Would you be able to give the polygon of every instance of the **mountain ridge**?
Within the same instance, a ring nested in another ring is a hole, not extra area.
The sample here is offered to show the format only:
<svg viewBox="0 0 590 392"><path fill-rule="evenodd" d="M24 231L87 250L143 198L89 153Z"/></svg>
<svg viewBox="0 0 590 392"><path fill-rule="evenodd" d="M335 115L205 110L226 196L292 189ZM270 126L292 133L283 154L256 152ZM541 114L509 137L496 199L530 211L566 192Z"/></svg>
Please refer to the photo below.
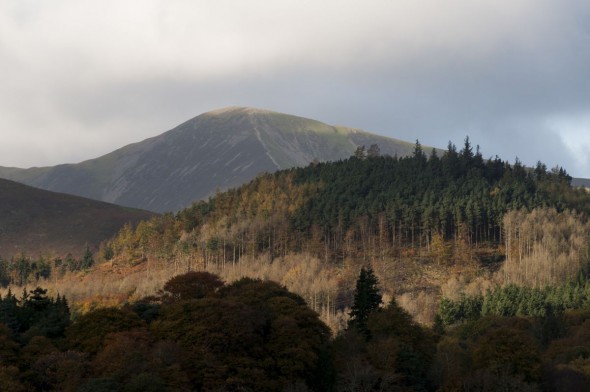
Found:
<svg viewBox="0 0 590 392"><path fill-rule="evenodd" d="M244 184L261 173L307 165L313 161L333 161L350 157L358 146L378 144L383 154L405 156L412 152L413 144L399 140L376 135L357 129L341 126L332 126L315 120L262 109L234 106L203 113L157 136L124 146L105 155L78 163L25 169L0 167L0 177L43 189L75 195L126 206L160 212L180 210L195 201L206 199L218 191Z"/></svg>
<svg viewBox="0 0 590 392"><path fill-rule="evenodd" d="M109 238L117 232L127 223L135 223L157 215L150 212L133 209L71 195L42 190L8 180L0 179L0 257L11 257L17 254L37 255L44 254L64 256L67 252L77 256L83 252L85 247L98 248L101 242Z"/></svg>

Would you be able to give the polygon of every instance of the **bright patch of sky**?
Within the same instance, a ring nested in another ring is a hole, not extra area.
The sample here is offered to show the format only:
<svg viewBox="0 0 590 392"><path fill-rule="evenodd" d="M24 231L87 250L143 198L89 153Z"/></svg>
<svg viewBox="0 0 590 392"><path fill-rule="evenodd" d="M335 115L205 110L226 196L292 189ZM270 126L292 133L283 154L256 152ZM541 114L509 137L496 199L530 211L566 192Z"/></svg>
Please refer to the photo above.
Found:
<svg viewBox="0 0 590 392"><path fill-rule="evenodd" d="M580 117L573 116L554 119L549 122L550 127L560 134L563 142L571 154L573 158L575 166L571 170L574 172L582 172L590 166L590 113Z"/></svg>

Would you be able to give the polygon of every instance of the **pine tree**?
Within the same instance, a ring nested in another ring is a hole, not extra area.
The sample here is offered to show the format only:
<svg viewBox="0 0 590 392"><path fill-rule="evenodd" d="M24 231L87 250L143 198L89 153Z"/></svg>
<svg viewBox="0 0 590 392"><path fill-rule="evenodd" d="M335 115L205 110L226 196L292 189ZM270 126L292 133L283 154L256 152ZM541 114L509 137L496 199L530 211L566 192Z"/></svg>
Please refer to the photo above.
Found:
<svg viewBox="0 0 590 392"><path fill-rule="evenodd" d="M366 154L368 158L376 158L380 156L381 155L381 151L379 145L375 144L372 144L367 151Z"/></svg>
<svg viewBox="0 0 590 392"><path fill-rule="evenodd" d="M0 323L7 326L15 333L18 331L20 326L17 313L18 312L17 301L16 297L12 293L10 287L7 294L4 298L0 300Z"/></svg>
<svg viewBox="0 0 590 392"><path fill-rule="evenodd" d="M368 340L370 337L370 332L367 327L367 320L370 313L378 310L381 304L382 300L381 294L378 287L378 281L371 267L367 267L366 269L363 267L360 272L358 280L357 279L353 305L349 314L350 315L349 326L355 328L365 335Z"/></svg>
<svg viewBox="0 0 590 392"><path fill-rule="evenodd" d="M30 291L30 294L28 298L26 303L23 304L24 306L28 306L32 308L36 311L41 311L45 310L49 306L51 302L47 295L46 296L47 290L40 287L38 287L35 289Z"/></svg>
<svg viewBox="0 0 590 392"><path fill-rule="evenodd" d="M93 254L87 243L85 250L81 264L81 268L83 269L87 269L91 267L94 263L93 256Z"/></svg>
<svg viewBox="0 0 590 392"><path fill-rule="evenodd" d="M354 153L354 157L357 159L361 159L361 160L366 158L366 150L364 145L357 147Z"/></svg>

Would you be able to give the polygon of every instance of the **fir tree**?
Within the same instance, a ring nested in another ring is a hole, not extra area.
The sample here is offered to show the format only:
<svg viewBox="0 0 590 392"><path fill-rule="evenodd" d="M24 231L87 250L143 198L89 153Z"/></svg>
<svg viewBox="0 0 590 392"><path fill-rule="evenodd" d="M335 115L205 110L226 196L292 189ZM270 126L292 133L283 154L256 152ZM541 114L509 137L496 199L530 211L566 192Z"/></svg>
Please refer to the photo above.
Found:
<svg viewBox="0 0 590 392"><path fill-rule="evenodd" d="M7 326L15 333L18 331L20 326L17 314L18 310L17 301L16 297L12 293L10 287L6 296L0 300L0 323Z"/></svg>
<svg viewBox="0 0 590 392"><path fill-rule="evenodd" d="M87 269L91 267L94 263L93 256L93 254L87 244L85 250L81 264L81 268L83 269Z"/></svg>
<svg viewBox="0 0 590 392"><path fill-rule="evenodd" d="M360 146L358 146L355 151L354 156L357 159L361 159L361 160L366 158L366 150L364 145Z"/></svg>
<svg viewBox="0 0 590 392"><path fill-rule="evenodd" d="M372 144L367 151L366 155L367 155L368 158L376 158L381 156L381 151L379 145L375 144Z"/></svg>
<svg viewBox="0 0 590 392"><path fill-rule="evenodd" d="M349 326L355 328L365 335L368 340L370 337L370 332L367 327L367 320L370 313L378 310L381 304L382 300L381 294L378 287L378 281L371 267L367 267L366 269L363 267L360 272L358 280L357 279L353 305L349 314L350 315Z"/></svg>

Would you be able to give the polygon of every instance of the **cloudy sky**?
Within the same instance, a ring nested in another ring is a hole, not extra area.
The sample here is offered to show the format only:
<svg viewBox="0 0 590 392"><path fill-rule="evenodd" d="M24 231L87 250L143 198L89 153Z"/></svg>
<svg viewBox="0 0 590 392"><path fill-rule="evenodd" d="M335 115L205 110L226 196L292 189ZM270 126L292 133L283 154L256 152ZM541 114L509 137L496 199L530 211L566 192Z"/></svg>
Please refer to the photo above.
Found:
<svg viewBox="0 0 590 392"><path fill-rule="evenodd" d="M361 128L376 133L445 148L449 140L460 146L467 134L487 158L496 154L510 162L517 158L531 166L539 159L551 167L559 163L575 176L590 177L590 2L586 0L314 0L99 0L2 0L0 4L0 165L26 167L80 161L102 155L126 144L157 135L200 113L226 106L253 106L312 118L329 123Z"/></svg>

